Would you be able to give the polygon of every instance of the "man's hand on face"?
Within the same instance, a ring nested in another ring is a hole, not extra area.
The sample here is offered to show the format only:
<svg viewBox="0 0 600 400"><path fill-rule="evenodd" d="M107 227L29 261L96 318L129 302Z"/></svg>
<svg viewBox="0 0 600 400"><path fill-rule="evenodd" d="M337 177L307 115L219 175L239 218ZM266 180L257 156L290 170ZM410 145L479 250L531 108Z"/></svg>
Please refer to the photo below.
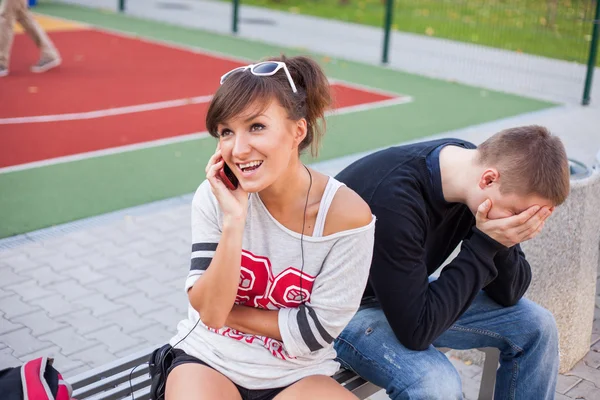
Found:
<svg viewBox="0 0 600 400"><path fill-rule="evenodd" d="M517 244L524 242L533 238L543 229L545 221L552 213L555 207L542 207L535 205L524 211L519 214L504 218L494 219L489 219L488 214L492 205L491 200L488 199L478 207L476 215L476 227L493 239L507 247L511 247Z"/></svg>

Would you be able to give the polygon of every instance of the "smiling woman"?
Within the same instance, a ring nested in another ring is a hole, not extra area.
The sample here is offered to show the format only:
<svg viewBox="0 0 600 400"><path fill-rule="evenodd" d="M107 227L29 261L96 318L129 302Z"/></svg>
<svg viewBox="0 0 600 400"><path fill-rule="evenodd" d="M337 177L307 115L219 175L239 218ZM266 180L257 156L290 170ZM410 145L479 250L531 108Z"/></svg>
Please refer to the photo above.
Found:
<svg viewBox="0 0 600 400"><path fill-rule="evenodd" d="M300 158L301 152L309 148L314 156L325 131L324 116L331 104L330 85L319 65L307 57L284 57L229 70L221 77L221 85L211 101L206 119L208 132L218 140L217 149L206 165L206 179L197 190L192 203L192 250L190 271L185 286L189 298L188 318L180 322L177 335L170 342L174 360L165 374L167 399L172 400L193 397L280 399L307 397L349 399L355 397L330 377L340 369L332 343L357 311L366 283L371 260L375 222L368 206L358 195L334 179L304 166ZM153 377L155 383L164 381Z"/></svg>

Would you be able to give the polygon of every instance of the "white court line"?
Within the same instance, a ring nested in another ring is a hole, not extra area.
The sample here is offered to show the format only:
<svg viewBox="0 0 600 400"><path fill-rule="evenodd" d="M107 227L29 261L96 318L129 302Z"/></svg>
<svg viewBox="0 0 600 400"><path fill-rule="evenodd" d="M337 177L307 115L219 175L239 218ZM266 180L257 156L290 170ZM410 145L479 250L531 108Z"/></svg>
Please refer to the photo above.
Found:
<svg viewBox="0 0 600 400"><path fill-rule="evenodd" d="M38 123L68 121L92 119L120 115L159 110L195 104L200 104L207 103L212 99L212 95L201 96L150 103L85 112L34 116L18 117L0 118L0 125ZM385 103L389 101L402 99L402 102L393 102L389 105L400 104L412 101L412 97L409 96L395 97L399 95L390 92L378 91L347 82L331 79L330 82L333 85L344 86L378 94L390 96L394 96L394 99L376 102L368 103L361 105L348 107L351 111L342 111L342 109L336 109L336 114L340 114L348 112L361 111L363 106ZM381 107L386 105L378 105Z"/></svg>
<svg viewBox="0 0 600 400"><path fill-rule="evenodd" d="M211 95L201 96L172 100L129 106L98 110L86 112L35 116L0 118L0 125L15 124L37 123L46 122L68 121L92 119L97 118L150 111L158 110L177 107L193 104L200 104L209 102L213 96Z"/></svg>
<svg viewBox="0 0 600 400"><path fill-rule="evenodd" d="M204 139L210 136L208 132L199 132L140 143L81 153L22 164L0 168L0 174L13 172L76 161L139 150L143 149L157 147L177 143L195 140ZM333 116L376 109L386 107L408 103L414 100L409 96L404 96L375 102L340 108L326 112L325 116Z"/></svg>
<svg viewBox="0 0 600 400"><path fill-rule="evenodd" d="M0 168L0 174L25 170L82 160L110 155L134 151L149 148L157 147L177 143L195 140L210 137L209 132L198 132L174 137L161 139L140 143L116 147L100 150L81 153L22 164Z"/></svg>

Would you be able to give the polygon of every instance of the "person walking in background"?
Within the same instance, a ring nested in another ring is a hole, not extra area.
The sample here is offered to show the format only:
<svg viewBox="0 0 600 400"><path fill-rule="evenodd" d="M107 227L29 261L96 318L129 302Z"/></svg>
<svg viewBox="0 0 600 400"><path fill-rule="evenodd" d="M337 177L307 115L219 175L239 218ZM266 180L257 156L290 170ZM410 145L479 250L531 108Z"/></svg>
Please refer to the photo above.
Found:
<svg viewBox="0 0 600 400"><path fill-rule="evenodd" d="M0 6L0 77L8 75L9 59L14 34L13 29L15 21L19 22L25 32L29 35L40 50L40 58L38 62L30 68L33 73L42 73L60 65L61 61L59 53L50 39L34 18L27 5L26 0L3 0Z"/></svg>

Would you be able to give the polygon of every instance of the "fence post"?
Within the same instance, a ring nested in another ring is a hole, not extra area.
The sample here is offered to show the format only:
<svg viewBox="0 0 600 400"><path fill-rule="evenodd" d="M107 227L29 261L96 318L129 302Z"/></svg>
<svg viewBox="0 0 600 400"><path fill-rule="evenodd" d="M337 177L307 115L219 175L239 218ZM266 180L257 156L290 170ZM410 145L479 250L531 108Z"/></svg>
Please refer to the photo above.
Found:
<svg viewBox="0 0 600 400"><path fill-rule="evenodd" d="M125 0L119 0L119 10L120 12L124 12L125 10Z"/></svg>
<svg viewBox="0 0 600 400"><path fill-rule="evenodd" d="M598 43L600 32L600 0L596 0L596 9L593 24L592 38L591 41L588 61L586 78L585 82L583 98L582 103L584 105L589 105L591 98L591 92L593 76L594 71L597 57L598 47Z"/></svg>
<svg viewBox="0 0 600 400"><path fill-rule="evenodd" d="M238 21L239 5L240 1L238 0L233 0L232 5L233 5L232 22L232 32L237 35L238 29Z"/></svg>
<svg viewBox="0 0 600 400"><path fill-rule="evenodd" d="M393 18L393 10L394 0L386 0L386 10L384 26L384 39L383 46L382 63L386 65L389 61L389 52L390 32L392 24Z"/></svg>

